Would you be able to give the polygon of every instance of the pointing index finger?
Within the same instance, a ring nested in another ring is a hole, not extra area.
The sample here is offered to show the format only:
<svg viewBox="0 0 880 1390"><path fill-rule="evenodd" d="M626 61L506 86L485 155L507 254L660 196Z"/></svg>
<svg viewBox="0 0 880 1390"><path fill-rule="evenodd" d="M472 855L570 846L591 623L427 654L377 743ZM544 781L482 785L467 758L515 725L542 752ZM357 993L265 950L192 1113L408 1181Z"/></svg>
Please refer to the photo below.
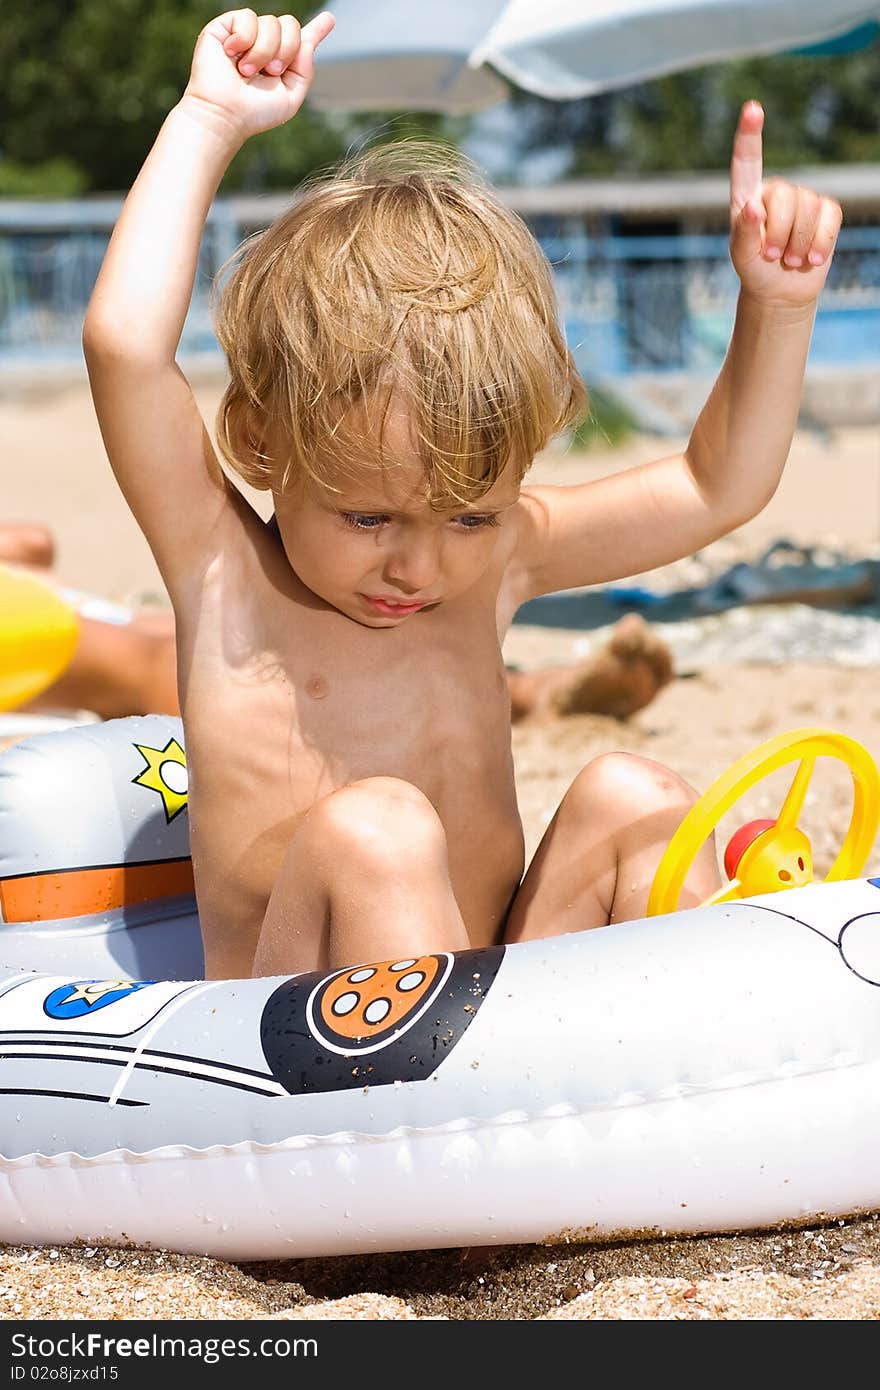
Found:
<svg viewBox="0 0 880 1390"><path fill-rule="evenodd" d="M740 212L750 200L760 208L762 201L763 167L762 138L764 111L758 101L748 101L742 107L734 140L730 174L731 210L736 213Z"/></svg>
<svg viewBox="0 0 880 1390"><path fill-rule="evenodd" d="M335 18L330 11L321 11L302 27L302 40L309 46L316 47L328 36L335 26Z"/></svg>

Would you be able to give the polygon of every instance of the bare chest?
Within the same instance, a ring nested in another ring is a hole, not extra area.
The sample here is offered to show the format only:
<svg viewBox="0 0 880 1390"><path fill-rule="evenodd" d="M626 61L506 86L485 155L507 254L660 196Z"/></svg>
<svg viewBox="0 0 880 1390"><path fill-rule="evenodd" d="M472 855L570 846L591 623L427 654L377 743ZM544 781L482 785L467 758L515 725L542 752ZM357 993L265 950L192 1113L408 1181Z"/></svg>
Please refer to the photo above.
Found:
<svg viewBox="0 0 880 1390"><path fill-rule="evenodd" d="M422 627L401 640L399 632L364 630L344 620L326 626L308 615L280 641L275 623L266 622L260 640L239 651L228 629L204 623L194 645L184 708L190 776L190 809L197 877L262 910L293 831L317 799L352 782L374 776L393 776L414 784L431 800L447 831L452 875L471 882L477 862L487 867L498 860L498 879L515 879L520 870L521 834L514 787L506 674L491 611L464 620L433 622L434 614L417 615Z"/></svg>
<svg viewBox="0 0 880 1390"><path fill-rule="evenodd" d="M198 654L193 666L187 724L189 741L197 758L206 747L212 760L217 744L249 747L250 756L276 766L287 785L299 780L297 770L320 763L335 786L367 775L442 776L438 762L444 757L456 762L481 762L479 748L490 757L509 752L509 709L505 671L498 643L490 626L464 630L451 628L404 645L383 640L398 634L355 630L343 641L317 639L311 632L292 639L288 648L262 647L245 662L229 662L218 647Z"/></svg>

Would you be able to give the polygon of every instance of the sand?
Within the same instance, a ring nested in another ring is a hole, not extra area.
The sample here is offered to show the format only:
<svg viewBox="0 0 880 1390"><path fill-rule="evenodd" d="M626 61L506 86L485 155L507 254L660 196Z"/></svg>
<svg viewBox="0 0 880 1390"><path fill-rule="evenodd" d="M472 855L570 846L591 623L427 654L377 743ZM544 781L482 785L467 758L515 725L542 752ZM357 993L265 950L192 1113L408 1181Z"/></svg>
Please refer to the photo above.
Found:
<svg viewBox="0 0 880 1390"><path fill-rule="evenodd" d="M135 1319L572 1319L637 1320L872 1319L880 1316L880 1214L864 1213L799 1229L675 1239L422 1252L237 1266L163 1251L0 1247L0 1319L94 1318ZM701 791L735 759L772 734L812 724L835 727L880 754L880 703L873 665L841 665L825 660L743 662L733 649L729 660L680 675L646 708L626 723L587 714L513 730L516 771L529 851L533 849L565 788L586 760L606 749L630 748L672 766ZM126 601L166 602L155 564L109 473L87 390L79 383L0 398L0 455L3 459L3 520L43 520L57 532L60 571L68 583ZM782 485L761 516L672 573L645 577L662 585L693 583L738 558L752 558L778 536L875 557L880 553L880 431L854 428L827 434L799 431ZM549 453L536 464L534 479L571 482L674 451L685 441L640 438L612 452ZM827 871L848 818L847 776L829 767L806 808L802 824L812 838L818 873ZM574 659L604 635L519 625L513 628L504 653L523 667ZM773 812L780 788L774 780L751 792L735 820ZM196 382L196 395L209 424L222 388L216 379ZM265 516L266 497L248 494ZM880 872L876 845L868 869Z"/></svg>

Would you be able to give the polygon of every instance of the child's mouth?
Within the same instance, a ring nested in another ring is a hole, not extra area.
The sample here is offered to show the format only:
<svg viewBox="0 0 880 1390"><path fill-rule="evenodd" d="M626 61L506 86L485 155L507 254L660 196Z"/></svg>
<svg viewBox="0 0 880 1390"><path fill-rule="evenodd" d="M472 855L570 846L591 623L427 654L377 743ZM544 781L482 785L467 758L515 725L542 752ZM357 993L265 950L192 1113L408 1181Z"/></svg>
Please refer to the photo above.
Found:
<svg viewBox="0 0 880 1390"><path fill-rule="evenodd" d="M410 616L426 606L423 602L413 602L399 601L386 598L363 595L365 600L373 610L383 616L392 617L403 617Z"/></svg>

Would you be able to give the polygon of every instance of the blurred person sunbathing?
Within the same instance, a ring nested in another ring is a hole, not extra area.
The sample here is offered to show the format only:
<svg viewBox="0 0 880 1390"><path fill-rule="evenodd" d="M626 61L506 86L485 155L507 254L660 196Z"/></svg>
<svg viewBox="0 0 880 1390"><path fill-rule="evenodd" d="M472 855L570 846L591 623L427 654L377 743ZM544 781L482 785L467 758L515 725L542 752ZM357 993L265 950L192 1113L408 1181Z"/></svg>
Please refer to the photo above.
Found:
<svg viewBox="0 0 880 1390"><path fill-rule="evenodd" d="M28 712L90 711L105 719L143 713L179 713L176 683L174 618L171 610L137 610L67 586L55 571L56 544L47 526L29 524L0 524L0 564L29 571L51 586L78 615L78 631L72 659L53 684L18 708Z"/></svg>
<svg viewBox="0 0 880 1390"><path fill-rule="evenodd" d="M172 609L135 611L62 585L55 572L56 544L50 529L38 524L0 524L0 561L36 571L76 608L80 620L79 639L70 665L51 687L21 708L35 713L68 709L89 710L106 719L133 714L158 713L179 714L176 671L175 627ZM601 649L570 665L557 665L528 671L506 668L513 723L574 714L595 713L623 719L645 706L674 675L669 647L651 631L637 614L623 617Z"/></svg>

